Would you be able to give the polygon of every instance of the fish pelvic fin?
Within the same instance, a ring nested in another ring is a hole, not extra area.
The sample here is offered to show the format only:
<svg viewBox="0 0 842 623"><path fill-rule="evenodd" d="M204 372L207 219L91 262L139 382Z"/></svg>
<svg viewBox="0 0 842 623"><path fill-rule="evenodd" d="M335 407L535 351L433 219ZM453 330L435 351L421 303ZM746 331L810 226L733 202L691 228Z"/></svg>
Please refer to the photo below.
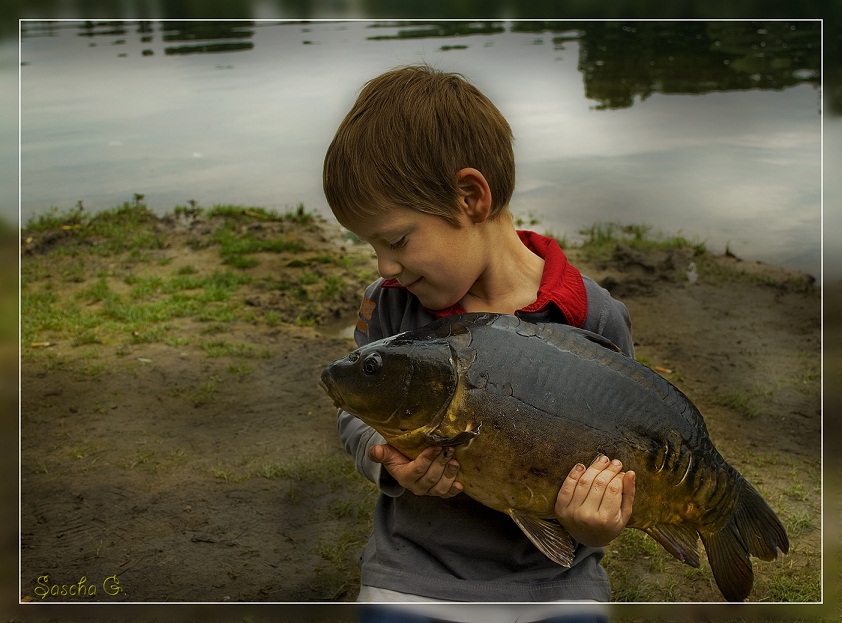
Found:
<svg viewBox="0 0 842 623"><path fill-rule="evenodd" d="M642 530L661 545L678 560L695 568L700 567L700 559L698 547L698 534L695 529L684 524L659 524Z"/></svg>
<svg viewBox="0 0 842 623"><path fill-rule="evenodd" d="M508 513L528 538L540 551L554 562L565 567L570 567L574 556L574 544L569 534L557 521L545 519L513 509L509 509Z"/></svg>
<svg viewBox="0 0 842 623"><path fill-rule="evenodd" d="M789 541L784 528L779 519L758 492L747 481L742 480L737 504L734 512L726 525L720 531L710 534L701 534L713 575L719 589L728 601L744 601L750 593L753 585L753 571L749 555L753 555L764 560L774 560L780 552L787 553L789 549Z"/></svg>

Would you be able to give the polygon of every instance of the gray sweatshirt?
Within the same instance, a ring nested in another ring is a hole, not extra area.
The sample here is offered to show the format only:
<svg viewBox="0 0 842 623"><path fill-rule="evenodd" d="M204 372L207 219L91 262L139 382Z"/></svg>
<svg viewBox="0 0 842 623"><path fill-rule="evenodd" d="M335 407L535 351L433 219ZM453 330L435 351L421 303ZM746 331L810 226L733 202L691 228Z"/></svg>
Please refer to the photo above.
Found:
<svg viewBox="0 0 842 623"><path fill-rule="evenodd" d="M361 557L361 584L437 599L482 602L585 600L608 601L612 597L607 575L599 563L605 551L578 543L571 568L564 568L551 561L534 546L507 515L488 508L462 494L447 499L415 495L404 490L380 465L367 459L369 447L386 442L372 427L342 410L338 417L339 434L346 450L355 460L357 470L377 485L380 492L375 509L373 531ZM410 292L380 279L367 288L354 338L359 345L423 326L441 315L423 308ZM586 298L586 314L580 315L579 326L608 338L633 358L630 317L624 305L588 277L582 277L567 261L558 245L540 251L545 260L545 275L562 263L576 274L567 274L567 281L580 278ZM527 321L570 323L558 306L549 301L541 310L532 305L516 314ZM555 287L542 282L542 289Z"/></svg>

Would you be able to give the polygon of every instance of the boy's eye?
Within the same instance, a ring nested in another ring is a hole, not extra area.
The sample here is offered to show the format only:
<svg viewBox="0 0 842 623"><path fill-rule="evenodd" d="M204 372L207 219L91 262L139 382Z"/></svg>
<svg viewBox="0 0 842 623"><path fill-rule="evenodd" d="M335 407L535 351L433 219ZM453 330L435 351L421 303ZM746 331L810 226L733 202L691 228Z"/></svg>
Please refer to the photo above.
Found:
<svg viewBox="0 0 842 623"><path fill-rule="evenodd" d="M400 239L393 243L390 243L389 247L393 250L399 249L405 246L407 241L407 236L404 236L400 238Z"/></svg>

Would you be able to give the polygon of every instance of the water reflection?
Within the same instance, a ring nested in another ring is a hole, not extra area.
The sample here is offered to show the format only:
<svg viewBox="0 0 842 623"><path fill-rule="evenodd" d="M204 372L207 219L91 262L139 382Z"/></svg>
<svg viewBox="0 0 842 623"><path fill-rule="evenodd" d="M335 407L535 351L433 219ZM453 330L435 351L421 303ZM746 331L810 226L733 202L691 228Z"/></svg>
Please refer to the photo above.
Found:
<svg viewBox="0 0 842 623"><path fill-rule="evenodd" d="M112 46L126 44L125 36L131 32L138 35L140 43L151 44L155 39L155 26L160 30L162 42L182 42L182 45L164 47L165 55L176 55L253 50L254 44L250 39L254 36L253 21L166 21L159 23L148 21L133 22L113 21L104 22L94 21L86 21L80 24L68 24L64 22L21 22L21 38L56 36L58 29L75 28L79 30L78 35L92 39L99 37L106 38L123 37L110 42ZM153 49L147 48L140 53L144 56L154 55Z"/></svg>
<svg viewBox="0 0 842 623"><path fill-rule="evenodd" d="M559 51L570 41L579 41L578 68L582 75L586 97L597 102L597 109L626 108L656 92L674 94L695 94L716 91L762 89L781 89L804 83L819 86L821 71L821 26L819 22L552 22L520 21L509 24L499 21L465 22L381 22L370 25L373 31L388 28L394 32L370 34L368 41L444 38L500 34L509 30L515 33L557 33L552 42ZM163 42L183 42L178 46L166 46L164 52L169 55L253 50L254 21L165 21L158 25ZM86 22L75 26L84 37L122 37L111 44L123 44L131 28L143 44L154 41L154 22ZM51 35L66 24L23 22L21 34L25 38ZM468 48L469 38L463 46L442 46L442 50ZM144 56L153 55L153 49L142 50Z"/></svg>
<svg viewBox="0 0 842 623"><path fill-rule="evenodd" d="M165 22L160 25L163 33L163 42L192 42L188 45L165 47L165 54L169 55L178 54L225 52L251 50L255 45L250 41L244 41L253 37L252 22L226 22L215 21L211 22Z"/></svg>
<svg viewBox="0 0 842 623"><path fill-rule="evenodd" d="M81 29L80 36L94 37L97 36L116 36L125 35L128 31L124 22L99 22L87 21L79 27Z"/></svg>
<svg viewBox="0 0 842 623"><path fill-rule="evenodd" d="M696 94L716 91L762 89L781 89L803 83L819 85L821 61L821 32L819 22L601 22L574 24L521 22L512 26L515 32L563 32L569 35L553 39L559 49L572 39L569 34L575 27L579 44L579 71L583 74L586 96L600 103L597 108L624 108L657 92L668 94Z"/></svg>
<svg viewBox="0 0 842 623"><path fill-rule="evenodd" d="M494 21L490 22L413 22L409 28L400 28L395 34L375 35L367 37L368 40L416 39L425 38L434 38L503 33L506 29L501 22ZM374 24L373 27L395 27L394 23L383 22L378 24Z"/></svg>
<svg viewBox="0 0 842 623"><path fill-rule="evenodd" d="M708 24L692 22L677 29L666 24L632 26L598 25L585 31L579 65L584 76L588 97L602 102L605 107L630 106L635 96L645 98L655 91L663 93L703 93L712 91L760 89L780 89L804 82L818 85L820 72L820 33L809 24L800 26L780 24L749 25L742 23Z"/></svg>

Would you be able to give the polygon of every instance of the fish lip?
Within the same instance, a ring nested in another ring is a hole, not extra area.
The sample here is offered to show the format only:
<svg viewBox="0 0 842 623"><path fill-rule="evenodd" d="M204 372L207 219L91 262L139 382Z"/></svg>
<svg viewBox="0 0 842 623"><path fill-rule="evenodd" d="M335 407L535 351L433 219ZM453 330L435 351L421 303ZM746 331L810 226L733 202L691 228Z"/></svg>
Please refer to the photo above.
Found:
<svg viewBox="0 0 842 623"><path fill-rule="evenodd" d="M341 394L336 386L328 376L327 379L324 375L320 378L319 385L325 391L332 400L336 408L344 408L344 402L342 399Z"/></svg>

